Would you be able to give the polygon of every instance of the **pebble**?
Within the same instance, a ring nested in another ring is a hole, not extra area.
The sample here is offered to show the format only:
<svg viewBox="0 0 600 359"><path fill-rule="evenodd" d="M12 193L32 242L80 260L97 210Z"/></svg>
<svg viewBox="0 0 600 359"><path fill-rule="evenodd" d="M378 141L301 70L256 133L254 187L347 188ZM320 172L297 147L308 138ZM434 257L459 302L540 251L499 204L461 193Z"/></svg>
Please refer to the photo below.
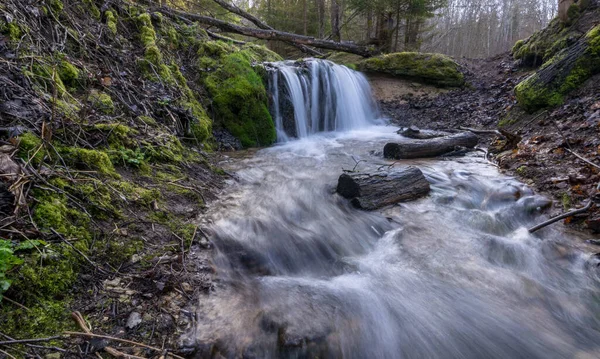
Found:
<svg viewBox="0 0 600 359"><path fill-rule="evenodd" d="M126 326L128 329L132 329L139 325L142 321L142 317L140 313L133 311L129 316L127 320Z"/></svg>

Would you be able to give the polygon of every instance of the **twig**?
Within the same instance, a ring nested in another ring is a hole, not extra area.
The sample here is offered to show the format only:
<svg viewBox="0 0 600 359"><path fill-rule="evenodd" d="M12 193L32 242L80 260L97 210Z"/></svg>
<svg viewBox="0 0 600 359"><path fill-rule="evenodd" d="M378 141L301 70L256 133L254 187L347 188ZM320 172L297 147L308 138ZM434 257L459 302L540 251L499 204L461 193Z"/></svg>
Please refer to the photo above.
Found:
<svg viewBox="0 0 600 359"><path fill-rule="evenodd" d="M80 312L76 311L71 314L71 315L81 329L87 334L93 334L90 329L87 325L83 317ZM144 358L132 355L126 354L115 349L107 346L108 347L104 347L104 350L111 355L117 358L134 359L144 359Z"/></svg>
<svg viewBox="0 0 600 359"><path fill-rule="evenodd" d="M537 231L542 228L543 228L560 220L577 214L585 212L591 208L593 204L593 200L590 200L585 206L579 209L576 209L560 215L553 217L548 220L529 229L529 233L533 233Z"/></svg>
<svg viewBox="0 0 600 359"><path fill-rule="evenodd" d="M99 338L116 341L133 345L142 347L156 351L160 352L164 351L162 349L151 346L141 343L115 337L90 333L73 332L69 331L65 331L64 334L68 335L83 336L91 337L95 338ZM172 353L167 353L177 359L186 359L173 353Z"/></svg>
<svg viewBox="0 0 600 359"><path fill-rule="evenodd" d="M28 311L30 311L31 310L27 307L5 296L3 296L3 300L5 300L19 307Z"/></svg>
<svg viewBox="0 0 600 359"><path fill-rule="evenodd" d="M51 232L58 237L80 255L91 265L101 273L106 275L110 274L108 272L95 263L86 255L74 246L59 233L55 230L52 228L50 228Z"/></svg>
<svg viewBox="0 0 600 359"><path fill-rule="evenodd" d="M565 148L566 151L572 154L581 160L599 169L600 169L600 166L596 164L595 164L589 160L580 155L573 151L567 148Z"/></svg>
<svg viewBox="0 0 600 359"><path fill-rule="evenodd" d="M42 338L22 339L17 339L5 341L0 341L0 345L6 345L23 344L41 342L46 342L58 339L64 339L64 337L62 336L54 336L52 337Z"/></svg>

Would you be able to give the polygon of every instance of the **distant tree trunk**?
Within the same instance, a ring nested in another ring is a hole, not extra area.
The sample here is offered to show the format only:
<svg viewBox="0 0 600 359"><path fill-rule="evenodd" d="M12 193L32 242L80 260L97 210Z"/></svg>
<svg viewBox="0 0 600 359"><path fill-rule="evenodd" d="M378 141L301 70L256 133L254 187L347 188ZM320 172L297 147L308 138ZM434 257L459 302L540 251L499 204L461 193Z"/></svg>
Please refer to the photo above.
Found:
<svg viewBox="0 0 600 359"><path fill-rule="evenodd" d="M367 30L366 39L368 43L370 41L372 37L373 19L373 11L370 7L367 11Z"/></svg>
<svg viewBox="0 0 600 359"><path fill-rule="evenodd" d="M324 38L325 34L325 0L315 0L317 1L318 23L318 38Z"/></svg>
<svg viewBox="0 0 600 359"><path fill-rule="evenodd" d="M576 1L572 0L559 0L558 9L558 15L561 22L565 22L569 20L568 11L569 7Z"/></svg>
<svg viewBox="0 0 600 359"><path fill-rule="evenodd" d="M339 0L331 0L331 29L332 39L337 42L341 41L340 24L340 7Z"/></svg>
<svg viewBox="0 0 600 359"><path fill-rule="evenodd" d="M308 35L307 30L307 0L303 0L303 33L305 36Z"/></svg>
<svg viewBox="0 0 600 359"><path fill-rule="evenodd" d="M420 30L422 23L422 19L418 18L409 17L406 19L405 42L405 49L411 51L418 51L420 46L419 43L419 36Z"/></svg>

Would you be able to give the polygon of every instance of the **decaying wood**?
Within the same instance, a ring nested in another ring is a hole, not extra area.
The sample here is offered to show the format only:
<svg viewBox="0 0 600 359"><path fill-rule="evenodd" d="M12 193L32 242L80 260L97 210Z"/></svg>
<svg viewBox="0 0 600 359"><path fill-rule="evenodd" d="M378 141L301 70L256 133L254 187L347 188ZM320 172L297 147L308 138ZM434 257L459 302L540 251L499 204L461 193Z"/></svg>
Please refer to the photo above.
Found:
<svg viewBox="0 0 600 359"><path fill-rule="evenodd" d="M270 30L275 30L273 28L256 17L251 14L244 11L234 4L229 4L228 2L221 0L212 0L217 4L227 10L244 18L248 20L261 29ZM302 52L317 56L323 56L325 55L315 50L303 45L298 44L291 42L287 42L296 47L302 51Z"/></svg>
<svg viewBox="0 0 600 359"><path fill-rule="evenodd" d="M405 137L413 139L431 139L439 137L449 136L451 133L443 131L427 130L420 129L415 126L411 126L400 130L396 132Z"/></svg>
<svg viewBox="0 0 600 359"><path fill-rule="evenodd" d="M367 210L372 210L402 202L412 201L422 197L429 193L430 189L429 183L421 171L416 167L410 166L401 170L379 171L371 174L351 173L344 173L338 178L337 192L344 197L350 199L352 204L356 207Z"/></svg>
<svg viewBox="0 0 600 359"><path fill-rule="evenodd" d="M440 156L454 151L458 148L472 148L476 146L478 142L478 137L474 134L470 132L464 132L456 134L425 140L414 140L398 143L387 143L384 147L384 158L401 159L422 158Z"/></svg>
<svg viewBox="0 0 600 359"><path fill-rule="evenodd" d="M282 41L331 50L351 53L366 57L374 56L375 51L369 47L361 46L349 43L344 43L327 40L323 40L308 36L300 35L276 30L248 28L216 19L212 17L189 13L172 9L165 7L160 7L155 9L166 16L178 18L181 17L204 24L216 27L225 32L235 33L260 39Z"/></svg>

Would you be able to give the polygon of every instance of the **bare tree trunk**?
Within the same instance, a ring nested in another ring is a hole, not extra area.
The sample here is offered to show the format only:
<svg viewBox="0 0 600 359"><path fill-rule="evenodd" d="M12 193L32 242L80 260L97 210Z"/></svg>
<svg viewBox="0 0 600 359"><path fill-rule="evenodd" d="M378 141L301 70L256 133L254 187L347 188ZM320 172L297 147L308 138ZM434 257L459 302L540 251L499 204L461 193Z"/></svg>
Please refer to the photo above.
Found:
<svg viewBox="0 0 600 359"><path fill-rule="evenodd" d="M307 28L307 0L303 0L303 35L308 35Z"/></svg>
<svg viewBox="0 0 600 359"><path fill-rule="evenodd" d="M340 9L339 0L331 0L331 6L330 10L331 20L331 27L332 39L337 42L341 41L340 24Z"/></svg>
<svg viewBox="0 0 600 359"><path fill-rule="evenodd" d="M318 37L322 39L325 35L325 0L315 0L317 1L318 21L319 24Z"/></svg>
<svg viewBox="0 0 600 359"><path fill-rule="evenodd" d="M372 35L373 21L373 11L370 7L367 11L367 28L366 39L368 43L371 39L373 34Z"/></svg>

